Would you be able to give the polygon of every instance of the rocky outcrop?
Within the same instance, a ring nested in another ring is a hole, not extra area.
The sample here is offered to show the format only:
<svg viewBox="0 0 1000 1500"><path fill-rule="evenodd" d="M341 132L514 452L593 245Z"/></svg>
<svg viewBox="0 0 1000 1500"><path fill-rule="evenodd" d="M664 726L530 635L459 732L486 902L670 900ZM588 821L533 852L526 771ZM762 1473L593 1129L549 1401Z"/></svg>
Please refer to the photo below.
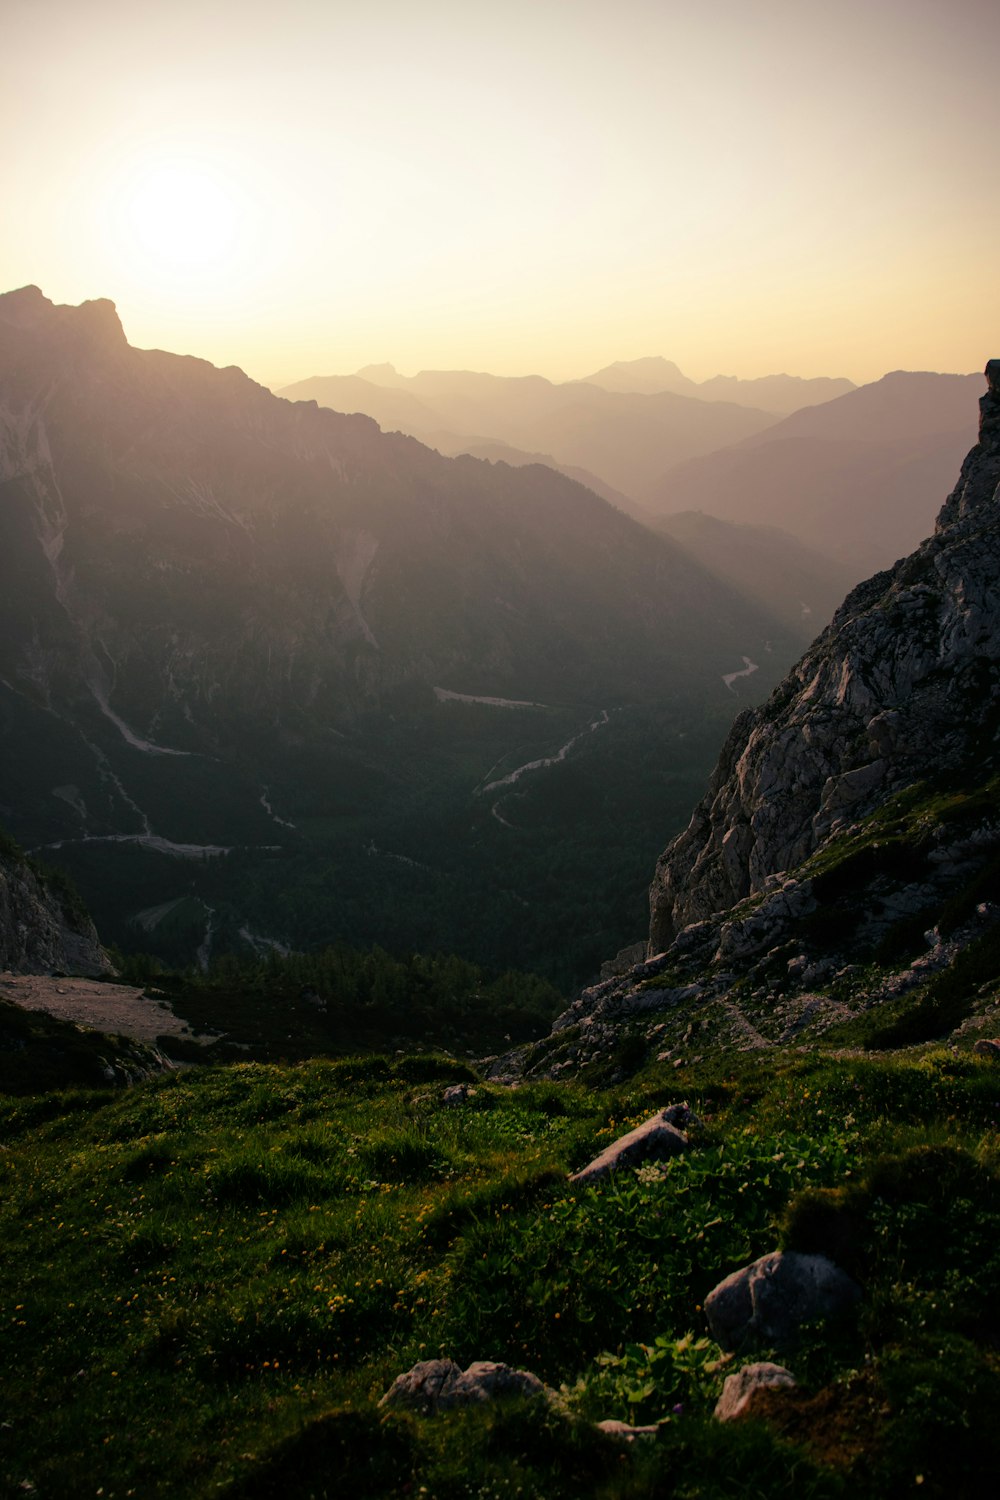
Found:
<svg viewBox="0 0 1000 1500"><path fill-rule="evenodd" d="M963 465L958 484L941 511L935 532L915 553L854 589L825 631L761 709L745 711L734 724L708 788L686 831L673 841L659 861L651 893L650 953L665 951L683 929L767 892L776 877L797 867L831 838L901 789L934 773L989 771L995 766L1000 652L1000 611L996 603L1000 568L1000 360L987 364L988 391L981 400L980 440Z"/></svg>
<svg viewBox="0 0 1000 1500"><path fill-rule="evenodd" d="M107 972L110 966L91 919L66 894L58 891L9 842L5 851L0 851L0 971L19 973L38 973L58 970L68 974L87 975Z"/></svg>

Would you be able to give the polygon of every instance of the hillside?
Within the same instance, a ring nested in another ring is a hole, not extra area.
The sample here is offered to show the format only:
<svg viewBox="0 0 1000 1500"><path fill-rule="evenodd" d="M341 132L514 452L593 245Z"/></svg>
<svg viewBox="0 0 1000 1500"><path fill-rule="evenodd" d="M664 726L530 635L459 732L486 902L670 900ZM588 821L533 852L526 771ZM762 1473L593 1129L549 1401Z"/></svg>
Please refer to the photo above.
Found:
<svg viewBox="0 0 1000 1500"><path fill-rule="evenodd" d="M854 569L806 546L794 536L775 527L720 519L702 512L682 512L649 520L650 529L671 537L713 574L750 599L767 608L807 645L830 619L847 592L857 581Z"/></svg>
<svg viewBox="0 0 1000 1500"><path fill-rule="evenodd" d="M183 963L226 947L307 947L342 939L407 951L459 950L496 968L556 961L562 980L585 977L636 920L655 819L679 820L742 687L724 681L751 656L764 690L790 662L794 646L778 622L585 488L545 468L446 458L365 418L278 399L235 369L129 346L110 302L57 308L29 287L0 298L0 599L0 766L13 834L73 873L106 939Z"/></svg>
<svg viewBox="0 0 1000 1500"><path fill-rule="evenodd" d="M974 401L981 387L977 376L897 372L820 405L797 412L758 436L678 466L663 475L646 500L650 510L662 515L697 509L724 520L777 527L792 533L808 546L852 568L857 578L890 564L917 545L932 527L938 505L975 436Z"/></svg>

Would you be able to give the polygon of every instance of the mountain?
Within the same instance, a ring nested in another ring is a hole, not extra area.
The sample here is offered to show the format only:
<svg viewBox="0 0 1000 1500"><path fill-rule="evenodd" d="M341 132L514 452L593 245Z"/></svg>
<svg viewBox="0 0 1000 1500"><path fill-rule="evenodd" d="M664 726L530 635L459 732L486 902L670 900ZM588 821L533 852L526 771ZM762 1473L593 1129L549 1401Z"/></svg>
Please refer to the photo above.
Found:
<svg viewBox="0 0 1000 1500"><path fill-rule="evenodd" d="M184 962L230 945L305 947L342 937L400 948L451 949L493 964L551 961L553 925L575 932L554 957L564 974L588 963L634 918L651 813L675 821L741 691L775 681L794 653L791 639L775 619L583 487L546 468L447 458L368 419L277 398L235 369L128 345L111 302L56 308L34 287L0 297L0 763L4 814L17 837L73 873L105 938ZM737 670L745 657L759 670L751 683ZM618 851L600 867L597 848Z"/></svg>
<svg viewBox="0 0 1000 1500"><path fill-rule="evenodd" d="M694 382L684 375L675 363L659 357L648 357L635 360L616 362L585 378L586 382L610 391L652 394L667 391L707 401L722 401L751 407L783 416L802 408L827 402L854 389L853 383L843 378L818 377L809 379L781 374L749 379L719 375L702 382Z"/></svg>
<svg viewBox="0 0 1000 1500"><path fill-rule="evenodd" d="M641 516L649 493L668 467L757 433L775 423L774 415L728 401L704 401L668 390L654 393L623 393L580 382L555 384L537 376L503 377L471 371L424 371L410 378L399 376L391 366L369 366L357 377L314 377L283 388L277 393L292 400L313 400L337 410L357 402L360 410L455 454L463 445L500 442L523 451L545 453L563 470L585 470L631 503ZM420 404L404 410L403 397Z"/></svg>
<svg viewBox="0 0 1000 1500"><path fill-rule="evenodd" d="M492 1067L497 1078L607 1068L626 1055L632 1068L652 1052L678 1066L742 1052L823 1045L888 1050L944 1041L994 1057L1000 983L1000 704L1000 359L987 365L988 389L980 404L980 434L929 538L912 554L853 590L819 638L762 706L739 714L688 826L661 854L651 890L648 958L628 950L557 1019L548 1042L501 1058Z"/></svg>
<svg viewBox="0 0 1000 1500"><path fill-rule="evenodd" d="M617 361L584 378L583 382L612 392L654 394L666 391L687 395L697 396L698 384L686 376L675 363L660 356L651 356L628 361Z"/></svg>
<svg viewBox="0 0 1000 1500"><path fill-rule="evenodd" d="M696 509L726 520L781 527L812 547L854 568L856 577L885 566L918 544L932 524L939 501L976 434L971 414L980 377L913 372L895 372L822 405L798 411L770 429L727 448L677 466L663 476L648 504L660 515Z"/></svg>
<svg viewBox="0 0 1000 1500"><path fill-rule="evenodd" d="M765 606L807 645L830 618L856 579L853 569L811 549L779 528L724 521L700 512L683 512L649 521L651 529L673 538L711 572L757 604Z"/></svg>
<svg viewBox="0 0 1000 1500"><path fill-rule="evenodd" d="M551 455L540 453L529 453L498 441L456 438L453 434L428 434L426 439L429 445L450 456L466 455L496 463L501 462L517 467L533 464L540 464L553 469L590 489L617 508L642 520L644 516L630 499L589 471L578 466L558 464Z"/></svg>
<svg viewBox="0 0 1000 1500"><path fill-rule="evenodd" d="M853 590L828 627L763 707L742 715L732 729L709 789L687 829L660 860L651 898L651 946L658 951L682 928L765 893L775 878L795 868L888 801L923 781L974 790L997 775L998 689L1000 678L1000 615L995 582L1000 573L1000 361L988 365L989 390L981 403L980 441L964 462L958 484L942 507L934 533L913 554Z"/></svg>
<svg viewBox="0 0 1000 1500"><path fill-rule="evenodd" d="M106 971L109 965L92 922L69 886L55 874L29 861L16 843L0 830L0 971L27 973L56 970L71 974L96 974Z"/></svg>

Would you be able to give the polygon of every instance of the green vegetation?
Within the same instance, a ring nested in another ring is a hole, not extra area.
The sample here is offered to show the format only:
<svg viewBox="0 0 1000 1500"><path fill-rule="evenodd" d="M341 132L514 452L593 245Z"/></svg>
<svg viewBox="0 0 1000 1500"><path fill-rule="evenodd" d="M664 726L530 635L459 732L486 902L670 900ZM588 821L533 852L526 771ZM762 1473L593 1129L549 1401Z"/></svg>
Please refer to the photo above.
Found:
<svg viewBox="0 0 1000 1500"><path fill-rule="evenodd" d="M131 844L73 843L80 822L63 804L59 831L68 841L47 856L68 871L85 896L102 939L128 951L152 952L166 965L181 969L193 961L211 923L211 952L250 953L245 931L302 951L338 942L387 950L455 953L495 975L511 967L538 973L563 990L591 981L605 960L648 929L648 877L665 839L686 824L733 713L733 700L719 701L719 680L707 677L703 690L610 709L608 724L582 737L566 760L487 795L476 789L537 758L553 755L599 714L600 705L563 706L550 712L502 711L470 705L408 704L397 720L379 719L357 743L324 745L322 751L283 746L271 755L254 743L265 768L256 771L175 757L166 769L160 760L106 751L158 831L177 839L233 846L227 855L182 860ZM42 823L19 831L26 842L44 842L54 831ZM261 779L283 823L275 824L259 804ZM81 785L88 806L100 806L100 792ZM40 757L50 787L60 774ZM33 745L21 757L32 770ZM135 814L119 810L126 827Z"/></svg>
<svg viewBox="0 0 1000 1500"><path fill-rule="evenodd" d="M149 955L116 955L122 979L147 987L147 993L162 998L202 1036L215 1035L209 1055L201 1043L179 1043L175 1037L164 1037L161 1044L171 1057L192 1061L295 1059L360 1051L441 1046L481 1057L544 1034L565 1002L551 984L534 976L510 972L491 979L477 967L453 956L412 954L397 959L377 948L364 953L340 944L314 953L281 955L272 951L263 957L224 955L213 962L208 973L170 973Z"/></svg>
<svg viewBox="0 0 1000 1500"><path fill-rule="evenodd" d="M563 1497L868 1496L985 1494L1000 1457L994 1412L1000 1392L999 1327L992 1299L1000 1269L1000 1084L990 1062L940 1051L894 1058L736 1057L687 1072L684 1087L699 1118L688 1154L587 1188L570 1186L566 1174L676 1094L677 1078L656 1067L609 1093L561 1083L505 1088L480 1082L454 1058L411 1055L194 1069L119 1093L79 1091L1 1099L3 1392L0 1481L4 1493L157 1497L484 1496ZM835 1254L865 1288L857 1324L830 1336L817 1329L790 1360L801 1391L765 1401L764 1417L720 1426L710 1416L726 1370L708 1337L700 1304L720 1277L780 1244ZM382 1413L376 1403L397 1373L439 1354L457 1360L504 1359L535 1372L560 1393L554 1404L513 1402L430 1417ZM593 1428L603 1416L659 1422L657 1440L624 1447ZM474 1090L462 1104L444 1103L445 1087L464 1080Z"/></svg>

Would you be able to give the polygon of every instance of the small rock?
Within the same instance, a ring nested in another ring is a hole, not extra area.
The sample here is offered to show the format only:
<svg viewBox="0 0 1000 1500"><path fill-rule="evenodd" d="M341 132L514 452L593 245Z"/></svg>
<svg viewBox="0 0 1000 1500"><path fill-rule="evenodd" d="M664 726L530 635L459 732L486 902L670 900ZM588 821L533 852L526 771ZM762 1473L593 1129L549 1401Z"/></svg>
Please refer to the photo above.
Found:
<svg viewBox="0 0 1000 1500"><path fill-rule="evenodd" d="M988 1058L995 1062L1000 1062L1000 1039L979 1039L972 1048L974 1054Z"/></svg>
<svg viewBox="0 0 1000 1500"><path fill-rule="evenodd" d="M659 1429L657 1424L635 1426L615 1419L606 1419L596 1424L599 1430L609 1435L629 1443L633 1442L638 1438L646 1439L655 1438Z"/></svg>
<svg viewBox="0 0 1000 1500"><path fill-rule="evenodd" d="M517 1370L503 1363L484 1361L473 1362L464 1372L453 1360L436 1359L420 1362L396 1378L379 1403L381 1407L411 1409L426 1413L479 1403L511 1395L534 1397L546 1394L541 1380L530 1372Z"/></svg>
<svg viewBox="0 0 1000 1500"><path fill-rule="evenodd" d="M623 1166L633 1167L647 1161L662 1160L682 1152L689 1144L687 1135L677 1127L688 1123L693 1118L687 1104L676 1104L664 1109L610 1145L596 1158L576 1173L571 1175L569 1181L576 1183L589 1183L600 1179Z"/></svg>
<svg viewBox="0 0 1000 1500"><path fill-rule="evenodd" d="M768 1254L723 1280L705 1299L705 1312L712 1335L724 1350L736 1350L751 1342L777 1347L793 1345L802 1324L834 1317L847 1311L860 1298L860 1290L851 1278L825 1256L786 1251Z"/></svg>
<svg viewBox="0 0 1000 1500"><path fill-rule="evenodd" d="M463 1083L450 1086L444 1090L441 1097L443 1103L450 1106L463 1103L475 1095L476 1090L468 1085Z"/></svg>
<svg viewBox="0 0 1000 1500"><path fill-rule="evenodd" d="M795 1388L797 1383L789 1370L782 1366L766 1361L746 1365L726 1378L721 1395L714 1410L714 1417L721 1421L729 1421L744 1414L756 1392L762 1389L781 1388Z"/></svg>

